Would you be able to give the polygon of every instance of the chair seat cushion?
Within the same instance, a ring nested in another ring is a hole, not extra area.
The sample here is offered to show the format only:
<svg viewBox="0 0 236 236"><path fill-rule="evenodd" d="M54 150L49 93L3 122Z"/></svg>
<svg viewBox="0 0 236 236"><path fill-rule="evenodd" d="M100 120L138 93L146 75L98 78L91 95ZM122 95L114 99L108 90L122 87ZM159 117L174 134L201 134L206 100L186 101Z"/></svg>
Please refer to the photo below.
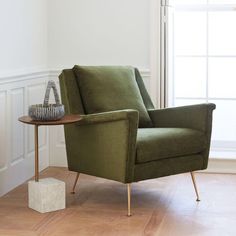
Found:
<svg viewBox="0 0 236 236"><path fill-rule="evenodd" d="M75 66L74 71L76 75L79 88L85 111L87 114L105 112L117 110L128 109L136 109L139 113L139 127L152 127L152 122L147 111L140 92L135 76L135 71L133 67L125 66Z"/></svg>
<svg viewBox="0 0 236 236"><path fill-rule="evenodd" d="M136 163L143 163L157 160L162 159L188 155L200 153L205 149L207 144L206 139L204 133L196 130L185 128L144 128L142 129L138 129L137 140Z"/></svg>

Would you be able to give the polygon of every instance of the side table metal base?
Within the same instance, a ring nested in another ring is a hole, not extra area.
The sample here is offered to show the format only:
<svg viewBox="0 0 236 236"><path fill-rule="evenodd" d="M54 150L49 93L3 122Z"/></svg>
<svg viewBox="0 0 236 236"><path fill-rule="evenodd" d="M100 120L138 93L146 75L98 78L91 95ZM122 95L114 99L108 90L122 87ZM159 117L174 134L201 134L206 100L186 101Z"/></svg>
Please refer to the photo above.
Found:
<svg viewBox="0 0 236 236"><path fill-rule="evenodd" d="M64 209L65 207L65 183L62 181L58 180L54 178L45 178L43 179L39 179L39 183L33 180L28 182L28 204L29 208L31 208L41 213L43 213Z"/></svg>

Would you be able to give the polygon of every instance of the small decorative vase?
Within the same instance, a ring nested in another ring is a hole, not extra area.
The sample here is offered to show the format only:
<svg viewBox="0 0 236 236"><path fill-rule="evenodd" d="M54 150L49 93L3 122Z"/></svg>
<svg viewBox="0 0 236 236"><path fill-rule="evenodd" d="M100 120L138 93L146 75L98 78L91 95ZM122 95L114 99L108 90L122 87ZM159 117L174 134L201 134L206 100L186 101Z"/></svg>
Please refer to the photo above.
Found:
<svg viewBox="0 0 236 236"><path fill-rule="evenodd" d="M47 85L46 94L45 92L44 102L43 104L39 104L31 105L29 108L28 113L30 117L34 120L48 121L49 120L58 120L62 118L65 114L64 109L64 105L60 103L60 101L59 96L57 91L55 82L51 80L50 80ZM53 90L56 103L57 104L49 104L49 98L51 87Z"/></svg>

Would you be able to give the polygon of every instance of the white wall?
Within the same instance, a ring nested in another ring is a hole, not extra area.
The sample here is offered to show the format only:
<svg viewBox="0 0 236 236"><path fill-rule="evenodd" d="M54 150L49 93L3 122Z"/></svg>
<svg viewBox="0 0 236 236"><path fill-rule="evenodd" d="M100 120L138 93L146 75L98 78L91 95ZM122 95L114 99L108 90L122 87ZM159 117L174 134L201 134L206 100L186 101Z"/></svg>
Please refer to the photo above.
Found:
<svg viewBox="0 0 236 236"><path fill-rule="evenodd" d="M47 0L0 0L0 196L23 182L27 179L33 176L34 166L34 144L33 127L24 125L18 122L18 117L27 114L28 105L41 102L44 94L46 82L48 78L48 72L42 71L47 69ZM48 130L45 128L40 128L40 170L49 165L49 147Z"/></svg>
<svg viewBox="0 0 236 236"><path fill-rule="evenodd" d="M0 0L0 77L13 74L24 73L29 71L42 69L47 67L47 0Z"/></svg>
<svg viewBox="0 0 236 236"><path fill-rule="evenodd" d="M89 64L93 65L100 64L106 64L133 65L143 69L149 69L150 47L150 12L149 1L145 0L65 0L48 0L49 20L49 41L48 45L49 53L49 68L60 68L71 67L75 64Z"/></svg>

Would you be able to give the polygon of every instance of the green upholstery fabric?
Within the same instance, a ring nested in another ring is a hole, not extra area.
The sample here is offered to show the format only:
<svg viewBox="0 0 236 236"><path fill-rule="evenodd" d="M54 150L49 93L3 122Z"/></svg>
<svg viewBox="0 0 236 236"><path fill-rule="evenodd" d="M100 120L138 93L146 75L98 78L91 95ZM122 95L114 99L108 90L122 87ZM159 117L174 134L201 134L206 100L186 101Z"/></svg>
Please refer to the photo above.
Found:
<svg viewBox="0 0 236 236"><path fill-rule="evenodd" d="M66 150L67 150L68 164L69 170L100 177L107 178L121 182L132 182L133 176L133 171L135 159L135 150L138 122L138 112L134 110L122 110L120 111L116 111L94 114L83 116L82 121L77 124L69 125L65 126Z"/></svg>
<svg viewBox="0 0 236 236"><path fill-rule="evenodd" d="M170 108L155 110L149 110L149 114L153 122L154 126L158 128L165 127L170 127L189 128L204 132L207 141L206 148L202 154L204 156L203 169L206 169L208 165L208 161L210 146L212 127L212 115L213 111L216 107L216 105L211 103L206 103L204 104L199 104L195 105Z"/></svg>
<svg viewBox="0 0 236 236"><path fill-rule="evenodd" d="M161 159L188 155L195 154L202 152L206 147L206 139L204 133L196 130L185 128L147 128L143 129L139 129L137 136L137 144L136 163L143 163Z"/></svg>
<svg viewBox="0 0 236 236"><path fill-rule="evenodd" d="M76 78L73 71L74 70L68 69L65 70L64 69L60 75L59 74L59 79L61 91L61 94L62 100L65 106L65 110L66 114L84 114L84 110L83 106L79 89L77 83Z"/></svg>
<svg viewBox="0 0 236 236"><path fill-rule="evenodd" d="M122 97L119 93L126 89L126 83L132 87L136 83L135 87L139 92L139 97L134 88L134 96L126 93L125 99L137 99L139 106L141 97L143 103L142 110L144 107L150 116L142 116L147 118L141 126L147 127L139 130L138 124L141 117L139 108L127 106L121 108L111 107L112 111L88 114L87 99L91 101L92 99L101 102L100 98L103 94L97 90L94 97L95 90L88 91L87 82L81 86L80 75L80 70L75 74L75 69L67 70L63 70L62 74L59 76L62 101L65 106L67 115L75 113L86 114L81 121L75 124L65 125L65 135L68 166L69 170L114 180L124 183L129 183L154 178L203 169L207 168L210 144L212 121L212 112L215 108L215 104L203 104L173 108L155 110L143 83L142 79L138 70L124 67L106 67L105 72L103 67L96 67L99 73L110 72L114 71L116 79L111 81L117 83L117 88L113 83L109 84L107 80L99 79L100 85L113 92L108 96L115 96L114 100L118 100ZM122 82L118 79L120 74L128 74L131 79L123 79ZM89 81L95 86L90 76ZM151 117L151 123L147 120ZM91 71L96 68L90 67ZM153 128L148 127L153 124Z"/></svg>
<svg viewBox="0 0 236 236"><path fill-rule="evenodd" d="M187 156L182 156L171 158L161 159L161 160L149 162L141 164L136 164L134 170L134 182L161 177L172 175L189 172L203 169L203 162L204 157L201 155L189 155Z"/></svg>
<svg viewBox="0 0 236 236"><path fill-rule="evenodd" d="M135 71L133 67L121 66L75 66L74 70L77 76L78 85L80 89L85 111L88 114L103 112L126 109L136 109L139 113L139 127L152 127L152 123L142 98L137 82L136 83Z"/></svg>

